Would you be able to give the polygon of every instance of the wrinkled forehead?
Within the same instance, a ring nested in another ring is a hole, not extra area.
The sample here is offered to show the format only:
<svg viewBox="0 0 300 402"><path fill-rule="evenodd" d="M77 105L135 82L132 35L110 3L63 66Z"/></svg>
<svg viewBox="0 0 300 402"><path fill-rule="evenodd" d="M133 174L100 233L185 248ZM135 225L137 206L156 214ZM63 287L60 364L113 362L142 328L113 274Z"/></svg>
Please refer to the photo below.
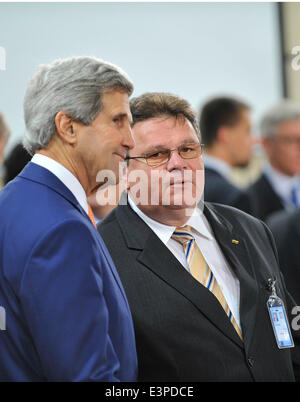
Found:
<svg viewBox="0 0 300 402"><path fill-rule="evenodd" d="M135 142L135 146L131 153L142 152L146 152L155 149L163 148L164 149L173 148L185 143L198 143L199 141L196 133L191 123L187 119L182 116L177 117L169 116L162 116L149 119L135 123L132 129L132 134Z"/></svg>

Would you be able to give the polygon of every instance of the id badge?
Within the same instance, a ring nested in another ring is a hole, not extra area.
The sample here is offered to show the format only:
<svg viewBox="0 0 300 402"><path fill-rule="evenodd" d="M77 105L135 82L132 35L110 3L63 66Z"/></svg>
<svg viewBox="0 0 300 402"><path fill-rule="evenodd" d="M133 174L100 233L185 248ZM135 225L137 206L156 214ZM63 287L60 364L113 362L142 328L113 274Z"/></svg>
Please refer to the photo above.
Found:
<svg viewBox="0 0 300 402"><path fill-rule="evenodd" d="M267 302L267 306L269 313L274 333L278 348L282 349L283 348L290 348L294 347L294 344L289 325L284 305L283 301L277 296L275 286L275 281L271 280L270 286L272 291L272 293Z"/></svg>

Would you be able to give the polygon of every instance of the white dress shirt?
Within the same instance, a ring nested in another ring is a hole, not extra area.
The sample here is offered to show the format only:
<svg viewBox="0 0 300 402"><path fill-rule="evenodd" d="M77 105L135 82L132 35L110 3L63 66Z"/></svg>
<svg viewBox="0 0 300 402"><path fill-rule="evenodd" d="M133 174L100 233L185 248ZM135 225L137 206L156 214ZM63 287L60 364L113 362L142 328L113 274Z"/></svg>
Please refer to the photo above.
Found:
<svg viewBox="0 0 300 402"><path fill-rule="evenodd" d="M196 243L213 273L220 287L232 313L238 325L240 326L239 308L240 292L240 286L239 281L235 274L233 273L224 256L213 234L213 232L204 214L196 207L193 214L184 225L188 225L192 227ZM176 227L163 224L150 218L141 211L135 204L128 195L128 203L137 214L153 231L178 260L187 269L187 262L183 247L179 242L171 238Z"/></svg>
<svg viewBox="0 0 300 402"><path fill-rule="evenodd" d="M224 161L218 158L206 154L203 158L204 162L204 167L210 168L216 171L221 175L228 180L229 180L232 172L232 170L231 166Z"/></svg>
<svg viewBox="0 0 300 402"><path fill-rule="evenodd" d="M262 170L269 180L274 190L283 202L286 209L291 209L296 207L291 200L292 189L295 188L297 194L297 198L300 202L300 175L290 176L284 174L278 171L272 167L270 163L267 162Z"/></svg>
<svg viewBox="0 0 300 402"><path fill-rule="evenodd" d="M87 201L86 194L82 186L76 177L67 169L62 165L51 158L41 154L35 154L31 160L34 163L45 168L55 175L72 193L81 206L88 215L88 205Z"/></svg>

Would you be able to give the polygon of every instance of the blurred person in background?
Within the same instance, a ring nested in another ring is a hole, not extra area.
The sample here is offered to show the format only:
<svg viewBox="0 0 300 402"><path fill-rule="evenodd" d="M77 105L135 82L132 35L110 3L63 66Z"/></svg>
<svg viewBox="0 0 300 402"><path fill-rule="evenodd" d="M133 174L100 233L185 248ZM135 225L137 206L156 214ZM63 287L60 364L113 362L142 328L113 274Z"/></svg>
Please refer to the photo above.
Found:
<svg viewBox="0 0 300 402"><path fill-rule="evenodd" d="M298 306L300 306L300 256L299 252L300 240L300 209L296 209L292 210L282 210L272 214L266 221L272 232L275 239L276 244L279 257L279 264L285 280L287 288L293 297Z"/></svg>
<svg viewBox="0 0 300 402"><path fill-rule="evenodd" d="M250 198L254 208L254 215L260 219L265 220L272 214L278 211L283 210L295 209L300 207L300 106L288 100L284 100L266 112L261 121L260 131L262 139L262 143L267 159L262 174L247 190L247 194Z"/></svg>
<svg viewBox="0 0 300 402"><path fill-rule="evenodd" d="M4 167L4 185L15 178L22 170L31 159L31 156L24 147L22 143L17 143L5 158L3 163Z"/></svg>
<svg viewBox="0 0 300 402"><path fill-rule="evenodd" d="M216 97L205 103L201 110L199 122L202 139L205 146L204 151L205 179L205 187L204 198L206 201L224 204L236 207L248 213L252 213L252 207L249 199L245 192L231 182L230 177L233 167L246 167L251 160L253 141L251 131L250 110L248 105L240 100L229 97Z"/></svg>

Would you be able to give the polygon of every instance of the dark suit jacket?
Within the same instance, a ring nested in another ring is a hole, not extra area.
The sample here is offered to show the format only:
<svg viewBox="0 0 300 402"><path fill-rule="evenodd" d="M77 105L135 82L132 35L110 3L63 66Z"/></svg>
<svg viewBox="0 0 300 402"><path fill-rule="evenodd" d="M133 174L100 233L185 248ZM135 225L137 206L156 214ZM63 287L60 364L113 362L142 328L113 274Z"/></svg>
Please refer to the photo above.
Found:
<svg viewBox="0 0 300 402"><path fill-rule="evenodd" d="M210 202L223 204L235 207L244 211L250 214L254 211L251 205L251 202L247 194L242 190L235 186L231 183L223 176L215 170L207 167L205 169L205 176L204 199L205 201Z"/></svg>
<svg viewBox="0 0 300 402"><path fill-rule="evenodd" d="M136 380L137 364L133 324L125 293L113 262L102 239L81 206L67 187L47 169L30 162L21 173L0 192L0 306L5 308L6 316L6 329L0 332L0 381L132 381Z"/></svg>
<svg viewBox="0 0 300 402"><path fill-rule="evenodd" d="M279 256L280 267L285 278L286 285L289 291L298 305L300 305L300 255L299 251L300 243L300 209L292 212L282 211L273 214L267 221L268 224L274 236Z"/></svg>
<svg viewBox="0 0 300 402"><path fill-rule="evenodd" d="M266 175L262 174L246 191L247 196L250 198L253 207L253 211L252 215L266 222L267 217L276 212L284 209L284 204L271 185Z"/></svg>
<svg viewBox="0 0 300 402"><path fill-rule="evenodd" d="M152 231L128 205L120 205L100 224L99 229L117 267L127 295L133 316L137 346L140 381L287 381L294 380L293 365L299 371L299 334L295 334L295 341L298 347L293 349L279 350L276 344L266 305L270 292L266 286L269 278L276 278L277 291L290 312L292 303L280 275L274 244L270 232L263 223L236 209L226 206L207 204L204 212L224 253L240 282L240 313L244 344L240 339L215 296L192 277ZM238 240L239 244L232 243L232 239Z"/></svg>

